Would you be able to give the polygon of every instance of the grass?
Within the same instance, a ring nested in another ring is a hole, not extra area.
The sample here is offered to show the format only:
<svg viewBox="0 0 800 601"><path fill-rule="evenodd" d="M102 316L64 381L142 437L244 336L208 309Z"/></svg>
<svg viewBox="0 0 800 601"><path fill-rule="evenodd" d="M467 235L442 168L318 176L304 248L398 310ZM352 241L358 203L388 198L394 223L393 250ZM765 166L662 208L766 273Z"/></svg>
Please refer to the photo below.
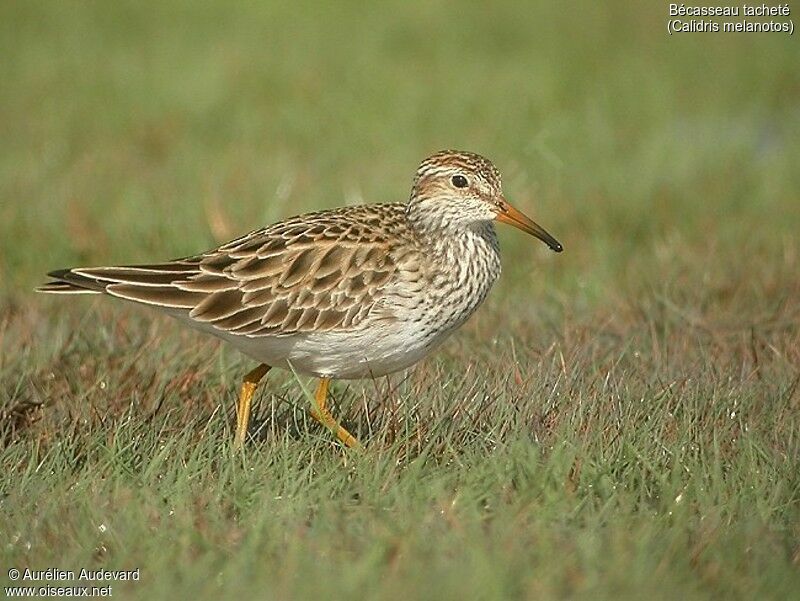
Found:
<svg viewBox="0 0 800 601"><path fill-rule="evenodd" d="M0 339L0 533L4 580L7 567L141 569L139 582L112 582L116 598L733 598L788 599L800 591L800 160L800 49L783 34L665 34L665 6L498 2L493 8L444 2L308 5L161 2L145 8L131 2L74 4L14 2L0 6ZM343 450L306 415L307 401L293 374L272 373L256 404L251 443L241 455L229 447L238 379L252 366L233 351L164 319L106 299L64 301L31 293L47 270L68 265L143 261L193 253L260 224L312 208L406 198L414 166L427 152L460 146L487 154L502 168L507 195L561 239L567 251L557 256L513 230L501 232L505 274L484 307L442 350L406 373L380 380L333 385L335 412L369 447L364 455Z"/></svg>

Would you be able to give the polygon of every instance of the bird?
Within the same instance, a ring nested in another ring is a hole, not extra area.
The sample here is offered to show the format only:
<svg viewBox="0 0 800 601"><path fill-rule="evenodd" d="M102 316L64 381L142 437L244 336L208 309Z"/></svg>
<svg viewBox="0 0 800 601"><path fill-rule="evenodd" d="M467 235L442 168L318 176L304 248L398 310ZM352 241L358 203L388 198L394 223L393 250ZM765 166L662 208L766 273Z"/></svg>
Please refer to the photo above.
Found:
<svg viewBox="0 0 800 601"><path fill-rule="evenodd" d="M290 369L297 374L319 378L310 413L347 447L363 448L359 440L335 420L327 405L330 380L372 379L409 368L435 349L476 311L501 273L500 253L494 222L509 224L543 241L553 251L562 252L562 243L505 199L499 171L490 160L470 151L443 150L426 157L416 170L408 201L348 206L303 214L257 229L206 252L163 262L109 267L79 267L55 270L37 291L58 294L103 294L157 309L202 332L216 336L259 363L242 380L236 407L235 447L240 447L246 442L253 395L270 368Z"/></svg>

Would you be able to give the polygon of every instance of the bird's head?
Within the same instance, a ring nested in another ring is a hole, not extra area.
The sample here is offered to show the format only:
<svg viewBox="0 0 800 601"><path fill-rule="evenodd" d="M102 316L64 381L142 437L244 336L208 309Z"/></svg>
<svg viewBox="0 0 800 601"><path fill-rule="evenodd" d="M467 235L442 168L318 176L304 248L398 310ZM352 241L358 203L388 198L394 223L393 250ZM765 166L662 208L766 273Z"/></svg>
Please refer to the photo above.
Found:
<svg viewBox="0 0 800 601"><path fill-rule="evenodd" d="M564 248L554 237L507 201L502 192L500 173L491 161L477 154L461 151L445 150L436 153L423 160L416 173L409 203L409 211L413 210L416 217L432 222L467 227L475 223L497 221L509 224L540 239L556 252L561 252Z"/></svg>

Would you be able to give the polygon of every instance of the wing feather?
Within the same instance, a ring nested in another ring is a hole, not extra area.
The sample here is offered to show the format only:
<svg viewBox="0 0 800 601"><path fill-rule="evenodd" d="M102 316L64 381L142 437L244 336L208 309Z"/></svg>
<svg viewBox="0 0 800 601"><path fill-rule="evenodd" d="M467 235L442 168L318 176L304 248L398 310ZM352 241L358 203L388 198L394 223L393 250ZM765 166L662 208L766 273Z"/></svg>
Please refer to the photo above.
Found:
<svg viewBox="0 0 800 601"><path fill-rule="evenodd" d="M283 335L309 331L326 331L354 327L378 306L386 316L391 317L382 300L384 290L398 271L391 235L404 232L403 204L374 207L354 207L305 215L252 232L207 253L160 264L108 267L78 268L50 273L54 281L40 288L48 292L102 292L131 301L183 312L187 318L235 334L247 336Z"/></svg>

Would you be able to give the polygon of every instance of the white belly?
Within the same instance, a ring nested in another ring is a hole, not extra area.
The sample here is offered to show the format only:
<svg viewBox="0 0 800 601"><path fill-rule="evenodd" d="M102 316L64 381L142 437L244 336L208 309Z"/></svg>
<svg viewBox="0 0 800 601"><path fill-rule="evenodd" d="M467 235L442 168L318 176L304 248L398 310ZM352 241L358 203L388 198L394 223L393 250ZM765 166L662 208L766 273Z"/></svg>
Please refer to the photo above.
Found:
<svg viewBox="0 0 800 601"><path fill-rule="evenodd" d="M434 333L429 330L425 331L415 324L393 322L385 325L372 323L370 327L347 332L331 332L307 333L276 337L243 338L226 335L221 336L242 352L261 362L272 366L292 369L302 375L327 376L339 379L356 379L382 376L407 368L422 359L443 341L452 330Z"/></svg>

